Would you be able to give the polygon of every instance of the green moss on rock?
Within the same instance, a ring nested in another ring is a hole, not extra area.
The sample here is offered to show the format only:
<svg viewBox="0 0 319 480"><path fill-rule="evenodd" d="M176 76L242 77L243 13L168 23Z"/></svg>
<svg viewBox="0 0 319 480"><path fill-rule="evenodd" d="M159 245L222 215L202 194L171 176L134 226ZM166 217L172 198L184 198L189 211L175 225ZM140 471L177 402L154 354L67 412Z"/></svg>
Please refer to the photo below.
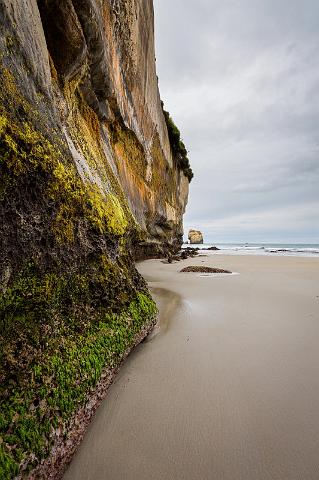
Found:
<svg viewBox="0 0 319 480"><path fill-rule="evenodd" d="M120 362L125 352L133 346L140 331L153 325L156 310L155 305L147 291L145 282L134 268L129 248L131 239L138 233L124 198L113 177L108 193L104 192L94 183L82 179L78 173L61 131L52 125L47 117L42 115L40 107L34 108L22 97L10 71L0 66L0 191L0 214L3 221L3 255L0 260L2 280L0 292L0 479L11 479L21 472L25 475L50 453L55 439L67 434L71 420L93 393L104 369L114 369Z"/></svg>
<svg viewBox="0 0 319 480"><path fill-rule="evenodd" d="M54 432L58 429L66 431L73 414L83 405L98 382L104 369L116 367L120 362L124 352L134 344L134 339L143 326L152 323L156 313L156 307L149 295L138 291L135 297L126 308L118 313L107 313L101 310L94 321L82 334L75 336L70 335L64 336L61 344L50 348L50 339L44 350L40 361L33 359L27 370L24 380L19 383L8 383L2 387L3 393L0 412L0 478L9 479L23 468L27 471L37 465L40 460L48 455L54 439ZM49 296L54 295L48 285ZM7 295L12 296L11 292Z"/></svg>

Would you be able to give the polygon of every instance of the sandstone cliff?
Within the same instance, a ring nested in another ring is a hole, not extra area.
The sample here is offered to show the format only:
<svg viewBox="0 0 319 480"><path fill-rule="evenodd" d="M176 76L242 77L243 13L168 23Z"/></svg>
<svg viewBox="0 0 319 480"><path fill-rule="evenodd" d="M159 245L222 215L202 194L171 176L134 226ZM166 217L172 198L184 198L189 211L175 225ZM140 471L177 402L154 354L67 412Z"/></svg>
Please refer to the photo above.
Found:
<svg viewBox="0 0 319 480"><path fill-rule="evenodd" d="M76 414L88 400L106 368L115 368L133 345L153 325L155 310L144 281L135 269L132 257L150 256L178 248L182 240L182 218L188 195L189 172L172 147L160 99L155 68L152 0L0 0L1 49L0 64L0 252L0 372L1 392L0 429L0 478L12 478L19 473L25 476L56 448L62 437L67 438Z"/></svg>

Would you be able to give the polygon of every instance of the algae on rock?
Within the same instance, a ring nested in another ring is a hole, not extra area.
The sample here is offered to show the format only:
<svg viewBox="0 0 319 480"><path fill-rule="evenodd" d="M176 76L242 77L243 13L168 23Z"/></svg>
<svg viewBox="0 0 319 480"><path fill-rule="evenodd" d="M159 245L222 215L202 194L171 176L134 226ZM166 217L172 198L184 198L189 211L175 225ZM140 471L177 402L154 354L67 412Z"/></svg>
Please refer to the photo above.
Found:
<svg viewBox="0 0 319 480"><path fill-rule="evenodd" d="M0 478L10 479L17 475L26 476L41 464L44 469L53 447L69 438L72 423L78 411L89 403L103 372L116 368L130 349L152 328L157 312L144 280L135 268L133 259L176 250L182 243L182 218L187 201L189 176L181 164L173 158L173 151L159 96L155 67L152 0L136 0L129 5L126 1L97 3L92 0L52 0L15 2L0 0L0 345Z"/></svg>

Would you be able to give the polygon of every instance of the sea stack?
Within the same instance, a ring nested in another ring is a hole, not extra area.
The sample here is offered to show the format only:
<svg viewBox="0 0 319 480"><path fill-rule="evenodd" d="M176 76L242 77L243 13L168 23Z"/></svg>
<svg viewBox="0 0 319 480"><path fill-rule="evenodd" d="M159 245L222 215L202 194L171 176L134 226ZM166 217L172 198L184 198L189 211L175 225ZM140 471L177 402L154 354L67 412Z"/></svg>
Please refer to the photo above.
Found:
<svg viewBox="0 0 319 480"><path fill-rule="evenodd" d="M200 231L191 229L190 231L189 229L188 237L190 244L202 244L203 242L203 236L201 232Z"/></svg>

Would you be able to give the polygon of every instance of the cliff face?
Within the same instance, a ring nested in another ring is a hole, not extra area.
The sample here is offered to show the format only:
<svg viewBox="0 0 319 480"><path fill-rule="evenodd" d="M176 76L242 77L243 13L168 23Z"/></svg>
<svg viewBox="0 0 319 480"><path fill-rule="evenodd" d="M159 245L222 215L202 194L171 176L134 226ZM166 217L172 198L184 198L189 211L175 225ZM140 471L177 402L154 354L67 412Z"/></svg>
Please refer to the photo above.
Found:
<svg viewBox="0 0 319 480"><path fill-rule="evenodd" d="M129 349L153 325L155 309L144 282L134 267L132 257L149 256L177 248L182 242L182 217L188 196L188 180L172 153L158 90L154 53L153 10L152 0L0 0L1 49L0 64L0 333L1 398L0 423L0 477L7 478L34 468L70 430L74 416L89 398L105 368L115 368Z"/></svg>
<svg viewBox="0 0 319 480"><path fill-rule="evenodd" d="M39 10L35 0L16 2L2 0L3 17L2 48L2 70L10 77L7 82L14 82L17 92L12 92L12 101L16 108L18 92L28 104L24 112L14 114L18 121L27 119L34 129L50 139L54 148L60 151L64 158L74 165L83 183L94 187L102 196L113 195L119 199L124 194L128 209L126 216L139 225L144 243L155 242L162 246L180 244L182 231L182 218L188 194L188 180L174 164L159 95L155 67L152 0L118 1L72 0L42 0L38 2ZM8 91L2 92L7 98Z"/></svg>

